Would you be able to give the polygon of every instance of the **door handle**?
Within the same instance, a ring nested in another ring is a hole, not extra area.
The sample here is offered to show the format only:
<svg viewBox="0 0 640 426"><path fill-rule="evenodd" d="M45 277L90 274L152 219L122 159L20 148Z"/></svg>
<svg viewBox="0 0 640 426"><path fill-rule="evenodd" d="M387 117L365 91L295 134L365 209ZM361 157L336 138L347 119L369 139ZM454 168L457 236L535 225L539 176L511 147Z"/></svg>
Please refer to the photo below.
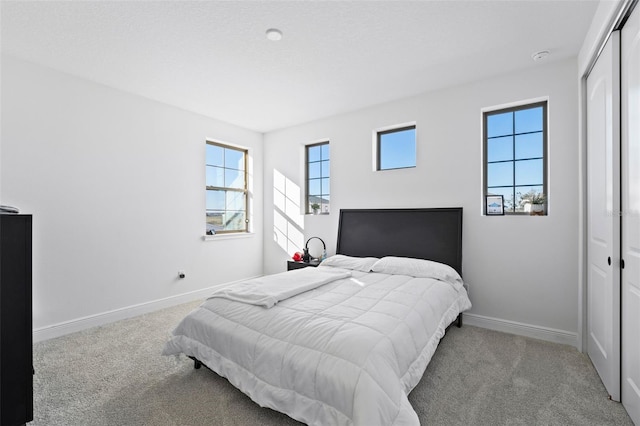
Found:
<svg viewBox="0 0 640 426"><path fill-rule="evenodd" d="M611 257L608 257L607 261L609 266L610 264L611 266Z"/></svg>

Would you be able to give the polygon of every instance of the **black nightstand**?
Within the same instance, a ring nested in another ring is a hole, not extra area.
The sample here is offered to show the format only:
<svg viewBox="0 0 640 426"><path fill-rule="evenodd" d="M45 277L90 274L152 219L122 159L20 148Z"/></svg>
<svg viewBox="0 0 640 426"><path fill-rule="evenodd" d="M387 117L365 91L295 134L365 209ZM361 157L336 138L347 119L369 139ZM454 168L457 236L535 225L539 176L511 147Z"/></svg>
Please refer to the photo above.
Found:
<svg viewBox="0 0 640 426"><path fill-rule="evenodd" d="M291 260L287 262L287 271L304 268L307 267L316 267L320 264L320 260L311 260L310 262L294 261Z"/></svg>

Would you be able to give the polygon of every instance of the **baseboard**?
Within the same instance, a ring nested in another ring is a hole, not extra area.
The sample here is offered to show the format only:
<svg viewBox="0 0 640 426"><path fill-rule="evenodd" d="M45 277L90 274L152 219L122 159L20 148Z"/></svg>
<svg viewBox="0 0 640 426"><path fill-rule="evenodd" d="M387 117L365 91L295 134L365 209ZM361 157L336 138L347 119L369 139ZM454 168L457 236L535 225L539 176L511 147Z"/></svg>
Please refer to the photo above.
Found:
<svg viewBox="0 0 640 426"><path fill-rule="evenodd" d="M578 348L578 338L577 333L573 333L561 330L543 327L506 320L489 317L468 313L463 313L463 323L466 324L493 330L529 337L552 342L570 345Z"/></svg>
<svg viewBox="0 0 640 426"><path fill-rule="evenodd" d="M43 327L33 330L33 341L34 343L62 336L68 334L126 319L185 303L204 299L210 295L214 290L228 285L233 283L225 283L203 289L159 299L106 312L88 316Z"/></svg>
<svg viewBox="0 0 640 426"><path fill-rule="evenodd" d="M32 330L34 343L62 336L68 334L126 319L185 303L207 298L214 290L233 283L227 283L207 288L135 305L68 321ZM463 320L465 324L484 328L573 346L577 348L578 342L577 334L565 331L500 319L469 313L463 313Z"/></svg>

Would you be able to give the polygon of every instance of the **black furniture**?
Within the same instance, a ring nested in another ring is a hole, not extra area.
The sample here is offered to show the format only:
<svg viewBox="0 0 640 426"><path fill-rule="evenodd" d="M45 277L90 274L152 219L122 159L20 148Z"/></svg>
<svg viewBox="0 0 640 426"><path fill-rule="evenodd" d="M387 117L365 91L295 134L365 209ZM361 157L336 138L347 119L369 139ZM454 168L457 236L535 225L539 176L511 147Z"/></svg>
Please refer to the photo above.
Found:
<svg viewBox="0 0 640 426"><path fill-rule="evenodd" d="M0 425L5 426L23 425L33 419L32 309L32 216L20 214L0 214Z"/></svg>
<svg viewBox="0 0 640 426"><path fill-rule="evenodd" d="M307 267L317 267L320 263L320 261L316 260L312 260L308 262L298 261L288 261L287 264L287 271L304 268Z"/></svg>

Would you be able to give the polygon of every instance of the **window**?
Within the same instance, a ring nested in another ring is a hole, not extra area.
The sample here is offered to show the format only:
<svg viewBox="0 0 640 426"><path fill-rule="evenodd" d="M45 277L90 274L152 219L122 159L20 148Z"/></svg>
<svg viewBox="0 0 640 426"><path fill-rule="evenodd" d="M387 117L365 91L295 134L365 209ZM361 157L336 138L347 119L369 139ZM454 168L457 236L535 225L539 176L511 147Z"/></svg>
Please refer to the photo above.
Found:
<svg viewBox="0 0 640 426"><path fill-rule="evenodd" d="M377 132L377 170L385 170L416 167L416 125L410 126Z"/></svg>
<svg viewBox="0 0 640 426"><path fill-rule="evenodd" d="M329 213L330 205L330 155L329 142L315 144L306 146L306 213Z"/></svg>
<svg viewBox="0 0 640 426"><path fill-rule="evenodd" d="M248 202L247 179L247 150L229 146L220 143L207 141L206 146L206 235L226 233L248 232L248 221L247 206Z"/></svg>
<svg viewBox="0 0 640 426"><path fill-rule="evenodd" d="M484 195L502 195L504 199L504 208L505 214L525 213L526 199L534 196L545 199L547 194L547 101L483 113L484 139Z"/></svg>

